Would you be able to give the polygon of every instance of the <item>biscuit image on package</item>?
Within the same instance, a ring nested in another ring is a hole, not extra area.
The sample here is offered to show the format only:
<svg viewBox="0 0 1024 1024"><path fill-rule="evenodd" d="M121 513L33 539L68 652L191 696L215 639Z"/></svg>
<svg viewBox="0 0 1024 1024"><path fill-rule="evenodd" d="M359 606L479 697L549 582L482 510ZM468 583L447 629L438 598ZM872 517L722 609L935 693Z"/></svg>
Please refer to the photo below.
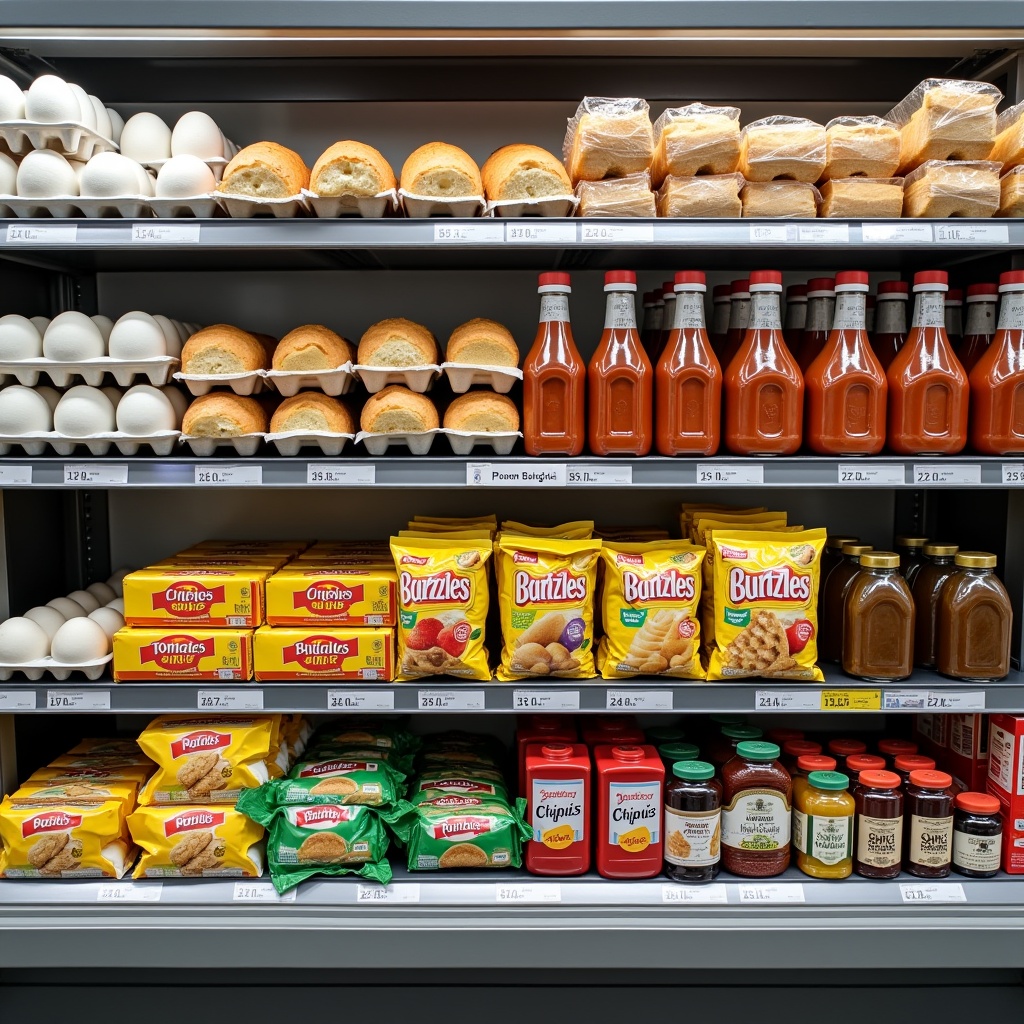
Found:
<svg viewBox="0 0 1024 1024"><path fill-rule="evenodd" d="M404 773L383 760L328 759L315 761L307 760L293 766L287 779L275 780L273 792L280 804L315 803L366 804L373 806L391 806L398 800Z"/></svg>
<svg viewBox="0 0 1024 1024"><path fill-rule="evenodd" d="M213 837L213 832L206 831L189 834L171 849L169 856L171 861L175 866L182 867L207 848Z"/></svg>
<svg viewBox="0 0 1024 1024"><path fill-rule="evenodd" d="M791 670L797 663L789 655L789 646L785 631L778 617L770 611L761 610L754 613L748 626L723 651L723 660L726 667L739 670L746 674L767 674Z"/></svg>
<svg viewBox="0 0 1024 1024"><path fill-rule="evenodd" d="M311 863L331 864L343 862L348 852L348 845L342 837L330 832L321 832L308 836L300 845L297 852L298 862L303 863Z"/></svg>
<svg viewBox="0 0 1024 1024"><path fill-rule="evenodd" d="M451 868L463 868L486 867L489 861L488 854L478 846L466 843L461 843L452 847L440 856L438 863L440 868L444 869Z"/></svg>
<svg viewBox="0 0 1024 1024"><path fill-rule="evenodd" d="M684 859L689 857L692 851L692 846L681 832L672 830L668 833L666 842L667 846L667 852L672 856L680 859Z"/></svg>

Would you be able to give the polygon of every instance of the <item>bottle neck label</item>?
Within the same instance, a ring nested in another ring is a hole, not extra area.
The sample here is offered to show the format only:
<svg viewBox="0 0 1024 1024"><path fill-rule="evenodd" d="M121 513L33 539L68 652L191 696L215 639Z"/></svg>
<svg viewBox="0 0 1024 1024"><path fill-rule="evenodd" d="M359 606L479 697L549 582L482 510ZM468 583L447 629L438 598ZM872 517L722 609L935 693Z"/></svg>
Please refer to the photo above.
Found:
<svg viewBox="0 0 1024 1024"><path fill-rule="evenodd" d="M866 293L860 292L840 292L837 296L833 330L844 330L865 331Z"/></svg>
<svg viewBox="0 0 1024 1024"><path fill-rule="evenodd" d="M750 321L748 329L755 330L773 330L781 331L779 294L774 292L753 292L751 299Z"/></svg>
<svg viewBox="0 0 1024 1024"><path fill-rule="evenodd" d="M996 319L995 314L997 305L993 302L973 302L968 306L966 323L965 336L975 335L990 336L994 335Z"/></svg>
<svg viewBox="0 0 1024 1024"><path fill-rule="evenodd" d="M634 296L632 292L620 292L614 291L607 293L605 329L637 329Z"/></svg>
<svg viewBox="0 0 1024 1024"><path fill-rule="evenodd" d="M916 294L912 328L945 328L944 303L942 292L923 291Z"/></svg>
<svg viewBox="0 0 1024 1024"><path fill-rule="evenodd" d="M719 302L714 304L713 311L713 328L712 332L716 335L724 335L727 331L729 327L731 308L730 302Z"/></svg>
<svg viewBox="0 0 1024 1024"><path fill-rule="evenodd" d="M751 304L751 298L744 299L735 299L731 300L730 309L729 330L746 330L749 324Z"/></svg>
<svg viewBox="0 0 1024 1024"><path fill-rule="evenodd" d="M807 319L807 302L799 302L787 304L785 324L787 331L804 331Z"/></svg>
<svg viewBox="0 0 1024 1024"><path fill-rule="evenodd" d="M806 330L810 332L819 332L828 333L832 326L835 305L836 299L827 297L809 298L807 317Z"/></svg>
<svg viewBox="0 0 1024 1024"><path fill-rule="evenodd" d="M1024 291L1004 292L1001 297L1001 303L998 321L998 330L1024 330Z"/></svg>
<svg viewBox="0 0 1024 1024"><path fill-rule="evenodd" d="M569 295L562 293L546 293L541 295L540 322L569 322Z"/></svg>
<svg viewBox="0 0 1024 1024"><path fill-rule="evenodd" d="M958 336L962 335L962 308L958 305L953 306L945 306L945 323L947 334Z"/></svg>
<svg viewBox="0 0 1024 1024"><path fill-rule="evenodd" d="M693 292L676 292L674 329L701 329L705 328L703 297L701 293Z"/></svg>
<svg viewBox="0 0 1024 1024"><path fill-rule="evenodd" d="M877 306L877 312L876 333L882 335L905 335L907 331L906 324L906 300L900 299L893 299L887 300L879 299Z"/></svg>

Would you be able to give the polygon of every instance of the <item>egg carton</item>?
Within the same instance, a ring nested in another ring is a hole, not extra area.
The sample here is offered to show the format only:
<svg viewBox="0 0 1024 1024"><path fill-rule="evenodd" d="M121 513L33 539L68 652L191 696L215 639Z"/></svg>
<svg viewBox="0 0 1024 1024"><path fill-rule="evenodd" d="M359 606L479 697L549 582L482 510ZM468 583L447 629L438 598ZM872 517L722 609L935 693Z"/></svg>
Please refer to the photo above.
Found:
<svg viewBox="0 0 1024 1024"><path fill-rule="evenodd" d="M49 443L58 456L67 457L73 455L76 448L81 445L88 447L90 454L98 456L107 455L112 443L122 455L129 456L135 455L143 445L149 446L157 457L168 457L172 452L181 434L178 430L156 432L152 434L142 435L119 431L100 433L78 437L70 437L55 432L50 437Z"/></svg>
<svg viewBox="0 0 1024 1024"><path fill-rule="evenodd" d="M265 437L265 433L247 433L232 437L218 438L181 434L179 439L181 443L190 447L194 455L198 457L211 457L219 448L232 448L240 457L251 457L255 455Z"/></svg>
<svg viewBox="0 0 1024 1024"><path fill-rule="evenodd" d="M485 208L485 200L483 196L468 196L445 200L435 197L418 195L399 188L398 193L405 215L411 218L445 217L462 218L479 217Z"/></svg>
<svg viewBox="0 0 1024 1024"><path fill-rule="evenodd" d="M220 207L217 200L212 193L189 197L173 198L162 198L152 197L147 200L154 215L158 218L181 218L185 217L204 218L214 217L219 211Z"/></svg>
<svg viewBox="0 0 1024 1024"><path fill-rule="evenodd" d="M200 158L210 169L213 174L216 181L218 182L222 179L224 170L229 162L229 160L223 157L212 157L210 158ZM173 158L164 158L164 159L149 161L143 161L141 166L158 174L161 168Z"/></svg>
<svg viewBox="0 0 1024 1024"><path fill-rule="evenodd" d="M242 396L250 396L262 391L264 383L263 371L257 370L244 373L217 375L189 374L178 372L173 375L173 380L185 384L191 394L196 397L206 395L218 385L227 385L234 394Z"/></svg>
<svg viewBox="0 0 1024 1024"><path fill-rule="evenodd" d="M21 448L27 456L34 457L42 456L46 450L51 439L55 436L53 432L26 432L21 434L0 434L0 456L6 456L15 448Z"/></svg>
<svg viewBox="0 0 1024 1024"><path fill-rule="evenodd" d="M452 391L456 394L466 393L473 384L486 385L499 394L507 394L516 382L523 379L523 371L515 367L500 367L481 364L469 364L450 362L441 363L440 369L447 375Z"/></svg>
<svg viewBox="0 0 1024 1024"><path fill-rule="evenodd" d="M25 120L0 121L0 135L15 155L22 155L34 149L45 149L54 150L67 158L86 162L93 156L101 152L118 151L118 144L78 122L70 121L50 123L43 123Z"/></svg>
<svg viewBox="0 0 1024 1024"><path fill-rule="evenodd" d="M73 672L83 672L89 681L98 681L104 674L104 669L112 660L113 654L109 653L102 658L79 663L62 662L50 657L20 664L0 664L0 682L6 682L16 673L23 673L28 680L34 682L48 674L58 681L62 682L68 679Z"/></svg>
<svg viewBox="0 0 1024 1024"><path fill-rule="evenodd" d="M303 447L318 447L325 456L334 457L339 456L349 441L354 441L355 435L350 433L330 432L287 431L283 432L269 433L265 435L267 442L274 445L281 456L296 457Z"/></svg>
<svg viewBox="0 0 1024 1024"><path fill-rule="evenodd" d="M307 371L265 370L259 371L261 377L275 388L282 396L291 397L304 388L316 388L331 397L337 397L349 393L354 381L352 363L347 363L333 370L323 371Z"/></svg>
<svg viewBox="0 0 1024 1024"><path fill-rule="evenodd" d="M390 214L395 215L400 209L398 194L395 189L386 190L371 197L343 196L332 197L321 196L304 188L301 193L318 218L336 218L347 217L380 218Z"/></svg>
<svg viewBox="0 0 1024 1024"><path fill-rule="evenodd" d="M573 216L579 200L575 195L567 194L536 199L487 201L485 215L490 217L503 218L538 217L560 218Z"/></svg>
<svg viewBox="0 0 1024 1024"><path fill-rule="evenodd" d="M7 218L11 218L16 216L13 208L6 201L7 199L15 197L0 196L0 216Z"/></svg>
<svg viewBox="0 0 1024 1024"><path fill-rule="evenodd" d="M498 455L505 456L510 454L516 443L523 436L521 432L495 432L485 433L464 431L441 427L440 432L447 436L454 455L467 456L478 446L488 446Z"/></svg>
<svg viewBox="0 0 1024 1024"><path fill-rule="evenodd" d="M408 448L411 454L416 456L425 455L429 452L436 435L442 432L439 428L420 432L388 433L382 433L361 431L356 434L355 443L364 445L371 456L382 457L390 447L404 446Z"/></svg>
<svg viewBox="0 0 1024 1024"><path fill-rule="evenodd" d="M402 385L415 392L424 393L430 390L442 371L438 364L427 364L404 367L384 367L353 364L352 370L359 378L370 393L375 393L392 384Z"/></svg>
<svg viewBox="0 0 1024 1024"><path fill-rule="evenodd" d="M275 199L264 199L248 196L216 192L211 193L230 217L243 219L261 216L271 216L279 218L292 218L308 212L307 200L301 193L294 196Z"/></svg>
<svg viewBox="0 0 1024 1024"><path fill-rule="evenodd" d="M78 206L79 196L64 196L38 198L30 198L15 196L2 196L0 200L13 212L16 217L37 219L47 217L58 219L74 218L81 215Z"/></svg>
<svg viewBox="0 0 1024 1024"><path fill-rule="evenodd" d="M150 197L141 195L128 195L111 197L79 197L75 204L86 218L138 218L151 216Z"/></svg>
<svg viewBox="0 0 1024 1024"><path fill-rule="evenodd" d="M162 356L136 360L122 360L105 356L74 362L37 357L29 359L0 361L0 378L13 375L20 384L27 387L36 387L41 375L46 374L55 386L61 388L69 386L76 377L80 377L88 386L99 387L106 373L113 376L118 385L126 387L131 385L137 377L144 376L153 387L161 387L167 384L173 368L181 362L174 356Z"/></svg>

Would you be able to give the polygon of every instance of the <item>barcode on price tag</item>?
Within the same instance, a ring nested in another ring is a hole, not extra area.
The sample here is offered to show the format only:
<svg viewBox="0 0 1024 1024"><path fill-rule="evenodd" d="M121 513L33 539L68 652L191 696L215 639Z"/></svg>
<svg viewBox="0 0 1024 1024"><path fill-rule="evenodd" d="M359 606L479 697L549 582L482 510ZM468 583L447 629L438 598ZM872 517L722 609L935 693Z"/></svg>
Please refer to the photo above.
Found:
<svg viewBox="0 0 1024 1024"><path fill-rule="evenodd" d="M257 486L262 484L262 467L258 465L253 466L241 465L218 465L214 467L200 466L196 465L194 469L194 483L198 485L229 486Z"/></svg>
<svg viewBox="0 0 1024 1024"><path fill-rule="evenodd" d="M420 710L477 711L482 711L485 707L485 693L481 690L420 690L418 694L418 706Z"/></svg>
<svg viewBox="0 0 1024 1024"><path fill-rule="evenodd" d="M962 485L975 485L981 483L981 466L977 464L914 464L913 471L915 484Z"/></svg>
<svg viewBox="0 0 1024 1024"><path fill-rule="evenodd" d="M357 903L386 904L399 904L420 903L421 889L420 883L393 883L386 886L360 883L357 888Z"/></svg>
<svg viewBox="0 0 1024 1024"><path fill-rule="evenodd" d="M737 485L762 484L764 480L764 470L762 466L754 464L729 466L712 463L697 464L696 471L696 482L700 484Z"/></svg>
<svg viewBox="0 0 1024 1024"><path fill-rule="evenodd" d="M673 710L673 692L666 690L630 690L620 689L606 691L606 708L641 711L654 710Z"/></svg>
<svg viewBox="0 0 1024 1024"><path fill-rule="evenodd" d="M654 228L652 224L625 224L591 223L580 225L579 242L601 243L606 242L654 242Z"/></svg>
<svg viewBox="0 0 1024 1024"><path fill-rule="evenodd" d="M234 902L265 903L295 902L297 890L293 889L283 894L279 894L271 882L258 880L234 882L232 899Z"/></svg>
<svg viewBox="0 0 1024 1024"><path fill-rule="evenodd" d="M693 886L666 884L662 884L662 902L667 903L708 904L724 904L728 902L727 895L727 887L723 884L716 884Z"/></svg>
<svg viewBox="0 0 1024 1024"><path fill-rule="evenodd" d="M197 223L163 223L162 222L133 223L131 239L132 243L183 243L196 244L200 242L201 225Z"/></svg>
<svg viewBox="0 0 1024 1024"><path fill-rule="evenodd" d="M740 901L750 903L805 903L804 885L797 883L771 884L742 884L738 886Z"/></svg>
<svg viewBox="0 0 1024 1024"><path fill-rule="evenodd" d="M518 883L514 884L498 883L495 890L496 903L556 903L561 901L561 887L559 883Z"/></svg>
<svg viewBox="0 0 1024 1024"><path fill-rule="evenodd" d="M262 690L199 690L197 694L197 708L201 710L263 710L264 704L264 695Z"/></svg>
<svg viewBox="0 0 1024 1024"><path fill-rule="evenodd" d="M539 218L523 218L519 224L507 223L505 227L505 242L517 244L542 243L575 243L577 224L570 222L545 223Z"/></svg>
<svg viewBox="0 0 1024 1024"><path fill-rule="evenodd" d="M65 691L47 690L47 710L68 711L72 710L83 711L110 710L110 691L105 690L65 692Z"/></svg>
<svg viewBox="0 0 1024 1024"><path fill-rule="evenodd" d="M328 710L382 710L387 711L394 710L395 694L390 690L370 690L364 691L328 690L327 703Z"/></svg>
<svg viewBox="0 0 1024 1024"><path fill-rule="evenodd" d="M858 486L885 486L902 485L905 481L905 473L903 465L873 465L860 463L850 466L841 465L837 467L838 480L839 484Z"/></svg>
<svg viewBox="0 0 1024 1024"><path fill-rule="evenodd" d="M375 465L354 465L346 466L331 464L308 463L307 468L307 484L319 485L369 486L375 484Z"/></svg>
<svg viewBox="0 0 1024 1024"><path fill-rule="evenodd" d="M580 709L580 693L576 690L524 690L516 689L513 695L513 706L514 710L533 711L575 711Z"/></svg>
<svg viewBox="0 0 1024 1024"><path fill-rule="evenodd" d="M499 221L483 221L476 223L453 223L449 224L435 223L434 228L434 241L449 243L472 242L503 242L505 238L504 225Z"/></svg>
<svg viewBox="0 0 1024 1024"><path fill-rule="evenodd" d="M15 244L34 243L48 244L59 243L74 243L77 239L77 225L54 225L30 226L13 223L8 225L6 233L6 242Z"/></svg>
<svg viewBox="0 0 1024 1024"><path fill-rule="evenodd" d="M101 883L98 888L97 895L97 902L113 902L118 903L141 902L159 902L162 890L162 883L151 881L139 884L127 881L119 881L107 883Z"/></svg>
<svg viewBox="0 0 1024 1024"><path fill-rule="evenodd" d="M767 711L784 710L819 710L821 705L821 691L812 689L795 691L757 690L755 694L755 710Z"/></svg>
<svg viewBox="0 0 1024 1024"><path fill-rule="evenodd" d="M31 466L9 465L0 467L0 485L30 485L33 481L33 471Z"/></svg>
<svg viewBox="0 0 1024 1024"><path fill-rule="evenodd" d="M106 464L95 465L81 464L64 464L64 484L84 484L104 486L108 485L127 484L128 480L128 465Z"/></svg>
<svg viewBox="0 0 1024 1024"><path fill-rule="evenodd" d="M900 883L901 898L904 903L957 903L968 902L962 883L946 882L941 883Z"/></svg>

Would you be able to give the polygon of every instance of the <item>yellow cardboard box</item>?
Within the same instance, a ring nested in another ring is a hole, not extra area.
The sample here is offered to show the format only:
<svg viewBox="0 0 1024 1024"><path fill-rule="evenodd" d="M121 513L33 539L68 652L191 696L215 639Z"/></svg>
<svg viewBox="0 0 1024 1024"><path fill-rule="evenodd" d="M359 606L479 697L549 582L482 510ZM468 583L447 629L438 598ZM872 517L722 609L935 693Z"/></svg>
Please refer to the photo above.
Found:
<svg viewBox="0 0 1024 1024"><path fill-rule="evenodd" d="M126 627L115 633L113 640L113 673L116 682L126 681L180 679L199 680L248 680L252 678L253 661L252 646L252 630L199 627L186 631L174 631L164 628L138 628Z"/></svg>
<svg viewBox="0 0 1024 1024"><path fill-rule="evenodd" d="M130 626L193 626L253 628L263 623L265 582L272 570L261 567L224 567L216 569L184 566L180 568L147 568L129 574L123 581L126 624Z"/></svg>
<svg viewBox="0 0 1024 1024"><path fill-rule="evenodd" d="M297 626L342 625L352 627L394 626L396 622L396 597L397 575L391 562L370 564L341 564L300 567L293 563L269 577L266 583L266 623L272 626Z"/></svg>
<svg viewBox="0 0 1024 1024"><path fill-rule="evenodd" d="M265 627L258 629L254 639L254 652L256 679L262 681L323 679L328 680L391 681L394 677L394 633L389 629L307 628Z"/></svg>

